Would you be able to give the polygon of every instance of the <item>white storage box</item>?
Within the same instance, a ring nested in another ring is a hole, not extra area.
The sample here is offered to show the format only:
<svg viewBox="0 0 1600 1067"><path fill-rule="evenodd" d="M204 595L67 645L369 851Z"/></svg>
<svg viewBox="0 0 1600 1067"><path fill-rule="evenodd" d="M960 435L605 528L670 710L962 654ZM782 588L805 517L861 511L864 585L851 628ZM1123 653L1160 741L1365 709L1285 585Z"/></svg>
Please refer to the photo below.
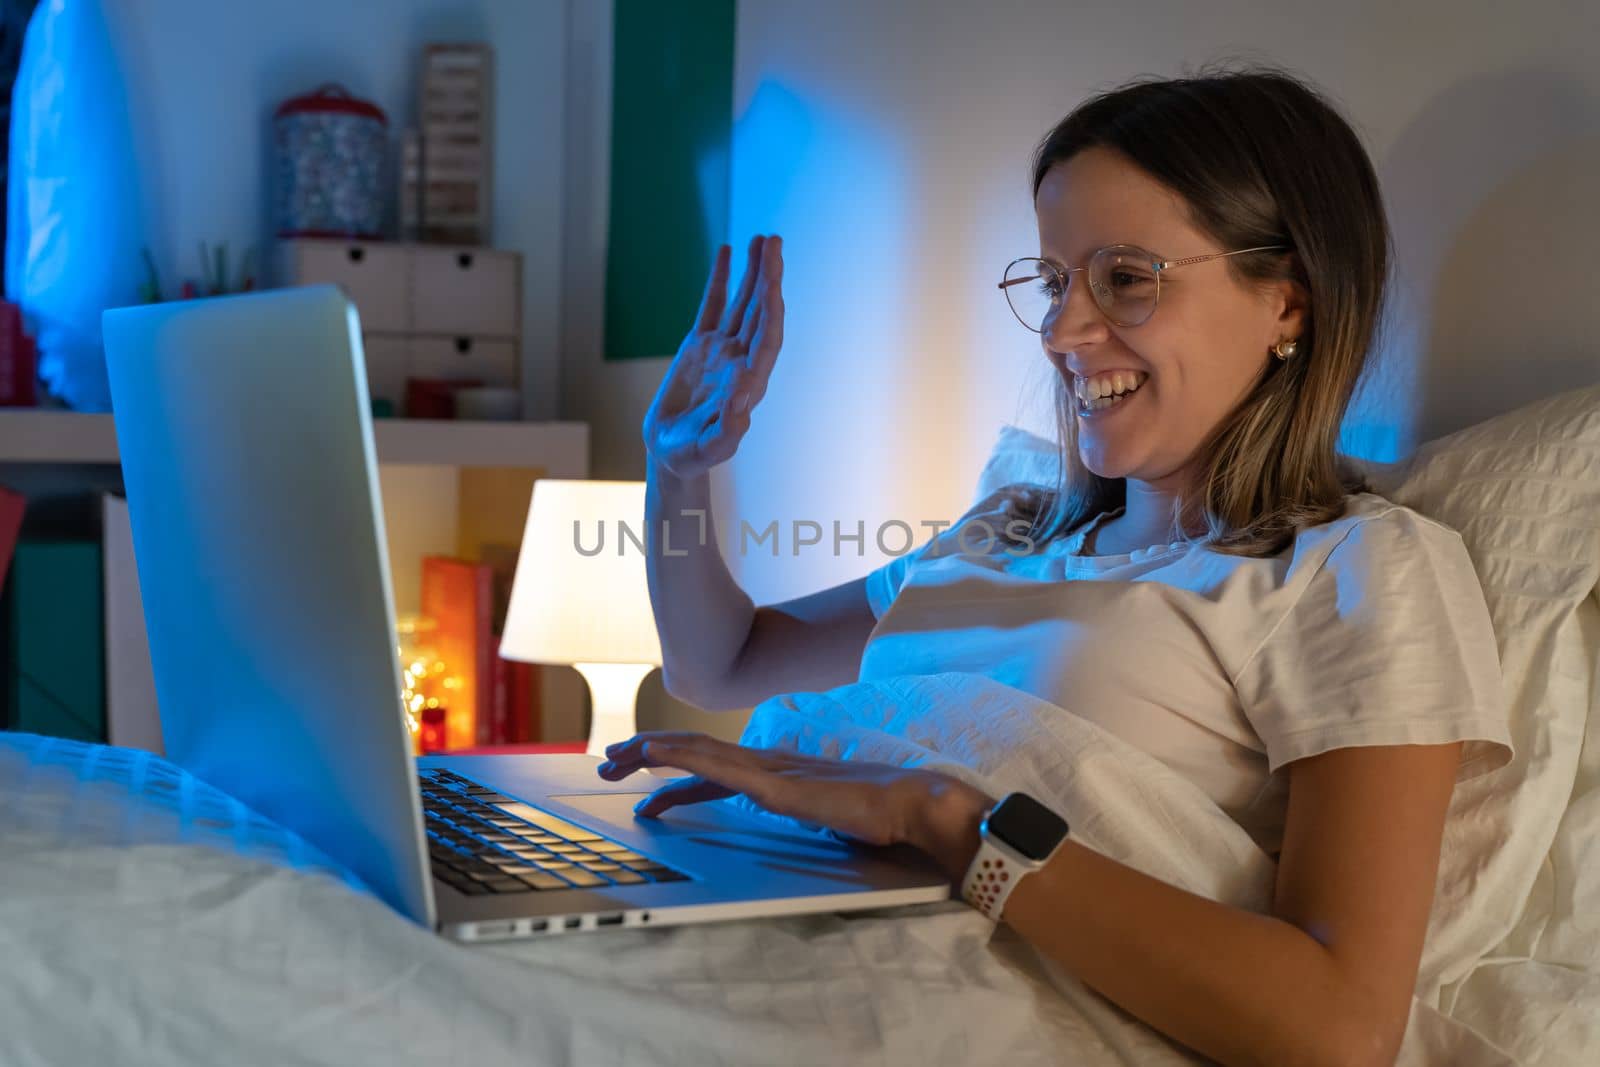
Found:
<svg viewBox="0 0 1600 1067"><path fill-rule="evenodd" d="M489 387L518 387L520 383L520 342L521 257L517 253L466 246L308 238L284 241L281 251L283 285L338 284L358 307L362 329L370 397L388 402L394 415L406 415L407 379L476 380Z"/></svg>

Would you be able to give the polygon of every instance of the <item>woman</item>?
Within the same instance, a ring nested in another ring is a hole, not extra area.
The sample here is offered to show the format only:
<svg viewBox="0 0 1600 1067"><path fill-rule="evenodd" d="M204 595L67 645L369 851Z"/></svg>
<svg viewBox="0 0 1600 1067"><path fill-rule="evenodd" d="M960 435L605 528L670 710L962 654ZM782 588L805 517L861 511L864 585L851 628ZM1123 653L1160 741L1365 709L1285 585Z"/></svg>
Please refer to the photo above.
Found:
<svg viewBox="0 0 1600 1067"><path fill-rule="evenodd" d="M1407 1026L1453 784L1510 759L1493 634L1471 564L1456 533L1369 492L1335 460L1339 425L1376 333L1389 259L1387 224L1373 167L1349 125L1315 92L1285 73L1263 69L1132 83L1084 102L1040 142L1032 172L1040 251L1006 268L1001 287L1056 371L1064 477L1053 493L1004 490L970 510L951 530L861 579L785 603L756 608L699 533L710 506L707 471L738 448L783 340L781 239L756 237L738 294L725 303L730 249L720 248L698 317L644 421L649 460L647 528L688 553L648 558L668 690L705 708L749 707L770 696L907 673L979 670L1092 719L1191 775L1280 862L1271 917L1192 896L1068 840L1006 900L1003 921L1084 982L1168 1036L1224 1063L1392 1063ZM935 772L743 748L694 733L645 733L612 747L599 773L610 780L659 764L692 772L650 796L640 813L742 792L762 806L876 844L907 842L928 852L958 881L977 853L979 820L998 800ZM962 524L1021 521L1028 541L963 552Z"/></svg>

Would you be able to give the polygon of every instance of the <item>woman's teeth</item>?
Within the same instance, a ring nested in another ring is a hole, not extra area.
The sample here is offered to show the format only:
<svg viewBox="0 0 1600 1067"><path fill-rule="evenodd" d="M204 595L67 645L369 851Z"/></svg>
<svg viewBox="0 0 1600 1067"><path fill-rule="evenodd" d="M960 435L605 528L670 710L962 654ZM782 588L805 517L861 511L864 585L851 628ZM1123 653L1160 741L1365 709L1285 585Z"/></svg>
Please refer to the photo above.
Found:
<svg viewBox="0 0 1600 1067"><path fill-rule="evenodd" d="M1114 371L1094 376L1088 379L1074 378L1074 390L1080 412L1089 413L1101 411L1120 404L1125 397L1138 390L1148 378L1147 373L1134 371Z"/></svg>

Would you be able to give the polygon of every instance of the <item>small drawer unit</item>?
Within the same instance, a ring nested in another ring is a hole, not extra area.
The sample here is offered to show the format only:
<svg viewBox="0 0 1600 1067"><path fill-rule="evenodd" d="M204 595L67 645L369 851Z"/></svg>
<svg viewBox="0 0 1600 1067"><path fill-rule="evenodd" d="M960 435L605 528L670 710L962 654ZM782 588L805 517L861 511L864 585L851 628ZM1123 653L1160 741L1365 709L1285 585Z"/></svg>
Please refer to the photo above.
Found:
<svg viewBox="0 0 1600 1067"><path fill-rule="evenodd" d="M404 334L411 331L411 256L406 246L381 243L306 239L285 242L285 282L290 285L333 283L342 287L359 309L363 332Z"/></svg>
<svg viewBox="0 0 1600 1067"><path fill-rule="evenodd" d="M521 257L517 253L479 247L317 238L287 240L281 245L281 280L284 285L337 284L349 295L360 316L371 398L388 402L394 414L404 414L408 378L476 381L486 386L517 387L520 383Z"/></svg>
<svg viewBox="0 0 1600 1067"><path fill-rule="evenodd" d="M418 246L412 260L411 286L412 328L416 333L510 338L517 335L520 286L520 257L511 253L474 248Z"/></svg>
<svg viewBox="0 0 1600 1067"><path fill-rule="evenodd" d="M513 342L465 335L452 337L414 336L409 343L408 375L416 378L454 380L476 380L487 386L510 386L516 384L516 347Z"/></svg>

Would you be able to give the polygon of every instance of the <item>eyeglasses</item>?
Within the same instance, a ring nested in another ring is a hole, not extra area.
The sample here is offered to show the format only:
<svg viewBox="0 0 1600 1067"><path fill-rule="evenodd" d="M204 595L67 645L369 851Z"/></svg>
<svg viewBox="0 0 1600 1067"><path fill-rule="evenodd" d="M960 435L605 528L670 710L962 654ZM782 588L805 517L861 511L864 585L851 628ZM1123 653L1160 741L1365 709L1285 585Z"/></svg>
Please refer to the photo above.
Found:
<svg viewBox="0 0 1600 1067"><path fill-rule="evenodd" d="M1014 260L1007 267L1000 285L1016 318L1032 332L1042 333L1049 318L1056 314L1064 303L1072 272L1087 271L1091 293L1099 309L1115 324L1126 327L1138 326L1150 318L1158 302L1161 272L1179 266L1255 251L1280 250L1287 246L1263 246L1167 261L1136 245L1118 244L1098 249L1085 267L1064 268L1038 257L1025 257Z"/></svg>

